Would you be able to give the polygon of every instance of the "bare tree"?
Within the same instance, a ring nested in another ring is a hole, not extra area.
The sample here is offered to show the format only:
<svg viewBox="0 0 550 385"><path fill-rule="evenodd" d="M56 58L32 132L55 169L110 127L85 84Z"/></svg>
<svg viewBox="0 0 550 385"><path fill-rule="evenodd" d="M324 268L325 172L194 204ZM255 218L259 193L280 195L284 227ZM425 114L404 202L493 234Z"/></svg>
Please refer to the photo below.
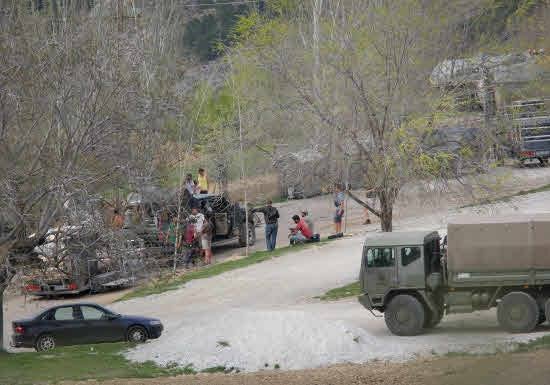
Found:
<svg viewBox="0 0 550 385"><path fill-rule="evenodd" d="M456 177L454 165L462 154L432 149L423 143L442 118L454 112L448 100L454 90L436 90L430 87L429 75L438 61L456 55L461 40L460 27L465 18L475 14L478 6L472 2L464 2L453 6L442 2L406 1L367 1L329 2L318 16L318 10L314 9L312 19L321 18L320 22L314 22L311 34L303 33L305 27L298 20L258 23L251 28L254 32L235 49L239 54L241 66L235 66L237 71L252 72L248 68L253 64L259 77L268 76L283 89L290 102L282 108L300 113L314 127L323 127L319 135L314 137L313 148L325 153L338 172L329 176L332 182L343 182L343 166L351 159L359 160L365 187L374 191L381 207L378 211L365 204L374 214L380 216L383 231L392 231L393 206L404 184L421 179L438 179L443 181ZM319 83L317 73L323 73L323 80ZM318 46L311 56L309 48ZM323 29L317 33L317 24ZM248 98L257 98L257 92ZM315 131L305 131L313 135Z"/></svg>
<svg viewBox="0 0 550 385"><path fill-rule="evenodd" d="M0 207L2 220L0 238L0 265L3 271L0 283L0 298L10 279L13 266L27 262L33 248L43 242L45 234L51 226L62 221L65 213L64 203L77 196L86 196L107 189L111 182L122 175L121 165L125 164L125 147L131 145L131 138L135 136L131 110L135 104L135 68L137 59L130 50L117 51L120 35L103 11L91 16L73 12L69 5L60 7L55 14L34 13L14 2L2 9L6 15L0 26L0 32L4 38L0 40Z"/></svg>

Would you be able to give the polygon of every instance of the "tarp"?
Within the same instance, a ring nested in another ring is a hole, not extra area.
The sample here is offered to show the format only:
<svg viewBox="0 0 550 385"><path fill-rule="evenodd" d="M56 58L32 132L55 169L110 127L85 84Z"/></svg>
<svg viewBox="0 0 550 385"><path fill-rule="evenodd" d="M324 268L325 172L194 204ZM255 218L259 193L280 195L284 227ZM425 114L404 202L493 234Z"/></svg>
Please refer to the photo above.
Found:
<svg viewBox="0 0 550 385"><path fill-rule="evenodd" d="M430 76L430 82L436 86L443 86L451 84L478 82L482 79L481 67L485 66L493 77L496 84L500 84L532 81L545 74L544 68L538 64L538 57L525 52L517 54L509 54L497 56L479 55L474 57L450 60L443 61L436 65Z"/></svg>
<svg viewBox="0 0 550 385"><path fill-rule="evenodd" d="M492 217L480 218L475 216L458 218L450 222L448 226L448 236L447 263L450 273L480 273L520 271L525 271L533 269L550 269L550 213L545 214L521 215L509 217Z"/></svg>

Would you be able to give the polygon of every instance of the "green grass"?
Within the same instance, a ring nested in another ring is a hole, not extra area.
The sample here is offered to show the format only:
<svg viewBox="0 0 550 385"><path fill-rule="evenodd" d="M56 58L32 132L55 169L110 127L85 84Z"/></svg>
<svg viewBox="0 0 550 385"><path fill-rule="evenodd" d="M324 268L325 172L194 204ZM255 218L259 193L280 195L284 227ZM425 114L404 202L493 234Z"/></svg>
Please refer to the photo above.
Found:
<svg viewBox="0 0 550 385"><path fill-rule="evenodd" d="M178 289L182 285L192 280L208 278L233 270L243 268L254 264L263 262L279 256L307 248L313 246L323 245L330 240L324 239L319 242L293 246L289 246L278 248L271 252L265 251L259 251L252 253L247 257L242 258L219 263L173 278L172 277L164 279L139 287L122 297L117 301L123 301L134 298L143 297L155 294L159 294L168 291Z"/></svg>
<svg viewBox="0 0 550 385"><path fill-rule="evenodd" d="M465 351L453 352L448 352L443 355L450 358L455 357L468 357L487 356L491 356L504 353L521 353L530 352L542 349L550 349L550 335L546 335L541 337L527 342L511 343L510 344L511 349L498 349L494 352L486 353L473 353Z"/></svg>
<svg viewBox="0 0 550 385"><path fill-rule="evenodd" d="M324 295L317 297L321 300L325 301L329 301L336 300L344 298L357 296L361 294L361 289L360 284L358 281L347 285L327 291Z"/></svg>
<svg viewBox="0 0 550 385"><path fill-rule="evenodd" d="M539 187L527 190L522 190L517 193L508 195L501 197L490 199L485 199L478 202L462 206L459 208L466 208L473 207L481 205L499 203L506 202L510 202L513 198L530 194L538 193L548 191L550 191L550 183Z"/></svg>
<svg viewBox="0 0 550 385"><path fill-rule="evenodd" d="M56 383L62 381L71 381L92 379L131 378L150 378L195 373L192 367L180 368L173 365L161 367L152 362L136 363L129 361L121 354L130 345L121 343L115 344L101 344L59 348L47 353L20 353L12 354L0 352L0 384L21 385L41 383Z"/></svg>

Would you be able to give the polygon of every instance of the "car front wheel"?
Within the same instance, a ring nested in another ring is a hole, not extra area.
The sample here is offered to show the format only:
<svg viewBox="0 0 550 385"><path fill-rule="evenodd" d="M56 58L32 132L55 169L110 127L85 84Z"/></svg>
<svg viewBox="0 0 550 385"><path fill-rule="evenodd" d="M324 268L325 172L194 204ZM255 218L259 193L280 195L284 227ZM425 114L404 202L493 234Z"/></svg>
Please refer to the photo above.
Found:
<svg viewBox="0 0 550 385"><path fill-rule="evenodd" d="M146 331L143 327L139 326L134 326L130 328L129 329L127 335L127 339L129 342L136 343L142 343L146 341L148 337Z"/></svg>
<svg viewBox="0 0 550 385"><path fill-rule="evenodd" d="M41 335L37 340L35 344L35 350L39 352L41 352L50 351L54 349L56 345L54 337L50 335Z"/></svg>

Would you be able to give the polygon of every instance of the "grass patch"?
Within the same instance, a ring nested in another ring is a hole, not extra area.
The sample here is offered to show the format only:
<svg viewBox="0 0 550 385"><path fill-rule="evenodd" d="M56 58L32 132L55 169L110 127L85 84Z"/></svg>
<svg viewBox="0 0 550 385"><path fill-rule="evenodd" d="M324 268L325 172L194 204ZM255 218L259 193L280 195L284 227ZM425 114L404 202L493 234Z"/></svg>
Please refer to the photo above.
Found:
<svg viewBox="0 0 550 385"><path fill-rule="evenodd" d="M271 252L267 251L259 251L252 253L247 257L242 258L235 260L231 260L215 264L174 278L172 277L164 279L139 287L122 297L117 301L124 301L129 299L143 297L168 291L177 289L187 282L198 279L209 278L233 270L242 268L277 257L313 246L322 245L330 241L328 239L324 239L319 242L278 248Z"/></svg>
<svg viewBox="0 0 550 385"><path fill-rule="evenodd" d="M161 367L152 362L138 363L129 361L121 353L130 346L124 343L108 344L88 345L58 348L51 352L43 353L8 353L0 352L0 384L23 385L29 384L94 379L102 380L116 378L151 378L184 374L194 374L190 367L182 368L172 365Z"/></svg>
<svg viewBox="0 0 550 385"><path fill-rule="evenodd" d="M215 367L210 367L202 370L201 372L204 373L211 373L209 374L216 373L226 373L226 367L224 366L213 366Z"/></svg>
<svg viewBox="0 0 550 385"><path fill-rule="evenodd" d="M514 198L530 194L538 193L548 191L550 191L550 183L539 187L527 190L520 190L519 192L501 197L489 199L485 199L477 202L462 206L459 208L468 208L477 206L482 205L498 203L509 202Z"/></svg>
<svg viewBox="0 0 550 385"><path fill-rule="evenodd" d="M359 281L347 285L327 291L324 295L316 297L317 298L324 301L329 301L336 300L349 297L357 296L361 294L361 289Z"/></svg>
<svg viewBox="0 0 550 385"><path fill-rule="evenodd" d="M529 341L525 343L518 343L516 348L512 352L528 352L541 349L550 349L550 335L545 335L545 336Z"/></svg>

